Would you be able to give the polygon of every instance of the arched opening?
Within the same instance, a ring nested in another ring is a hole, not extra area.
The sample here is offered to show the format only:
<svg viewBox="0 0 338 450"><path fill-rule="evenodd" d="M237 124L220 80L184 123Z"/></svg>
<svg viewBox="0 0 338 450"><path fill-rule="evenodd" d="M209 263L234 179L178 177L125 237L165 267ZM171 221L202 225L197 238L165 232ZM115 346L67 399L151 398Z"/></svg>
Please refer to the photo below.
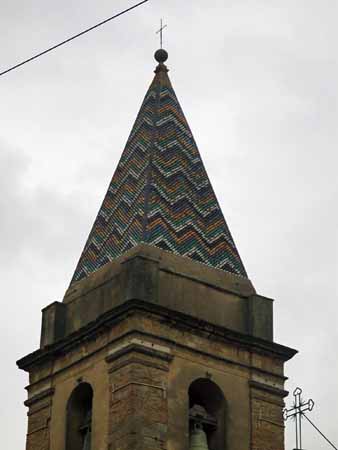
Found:
<svg viewBox="0 0 338 450"><path fill-rule="evenodd" d="M202 428L206 435L209 450L225 450L225 399L222 391L214 382L206 378L200 378L191 383L189 390L189 425L190 435L196 427Z"/></svg>
<svg viewBox="0 0 338 450"><path fill-rule="evenodd" d="M80 383L73 391L67 403L67 421L66 444L66 450L91 450L92 413L93 391L91 387L88 383Z"/></svg>

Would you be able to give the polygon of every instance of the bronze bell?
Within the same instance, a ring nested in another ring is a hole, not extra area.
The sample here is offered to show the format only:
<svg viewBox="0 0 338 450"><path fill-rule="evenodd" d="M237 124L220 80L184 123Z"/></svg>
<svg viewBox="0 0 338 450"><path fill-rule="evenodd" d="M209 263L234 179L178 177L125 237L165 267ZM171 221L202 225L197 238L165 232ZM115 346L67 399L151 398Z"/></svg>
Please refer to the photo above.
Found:
<svg viewBox="0 0 338 450"><path fill-rule="evenodd" d="M189 450L208 450L207 438L206 433L205 433L201 424L197 422L193 424L193 426L190 437L190 443Z"/></svg>

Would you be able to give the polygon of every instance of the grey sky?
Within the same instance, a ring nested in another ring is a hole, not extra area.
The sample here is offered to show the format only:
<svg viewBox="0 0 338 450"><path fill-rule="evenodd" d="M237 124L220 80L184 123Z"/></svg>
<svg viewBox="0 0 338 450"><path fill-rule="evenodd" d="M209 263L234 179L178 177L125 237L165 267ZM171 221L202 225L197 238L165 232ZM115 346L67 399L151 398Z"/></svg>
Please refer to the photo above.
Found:
<svg viewBox="0 0 338 450"><path fill-rule="evenodd" d="M314 398L316 405L311 417L334 442L338 444L337 413L338 386L337 333L338 289L336 281L338 258L337 170L338 112L337 2L333 0L228 0L183 2L179 0L151 0L145 6L0 79L0 212L0 268L2 287L0 334L2 364L0 390L3 406L0 410L1 440L4 449L13 450L24 448L26 425L24 401L27 376L16 369L15 360L39 347L40 309L55 300L61 300L69 282L144 95L152 78L155 64L153 54L159 45L155 31L162 16L168 24L163 44L169 53L168 64L173 85L193 132L220 203L249 275L259 293L275 298L275 338L277 342L296 348L301 352L286 366L289 391L301 384L306 395ZM1 59L0 70L132 4L126 0L79 1L3 0L1 4ZM305 423L304 448L320 450L329 447ZM294 448L293 426L290 422L286 449Z"/></svg>

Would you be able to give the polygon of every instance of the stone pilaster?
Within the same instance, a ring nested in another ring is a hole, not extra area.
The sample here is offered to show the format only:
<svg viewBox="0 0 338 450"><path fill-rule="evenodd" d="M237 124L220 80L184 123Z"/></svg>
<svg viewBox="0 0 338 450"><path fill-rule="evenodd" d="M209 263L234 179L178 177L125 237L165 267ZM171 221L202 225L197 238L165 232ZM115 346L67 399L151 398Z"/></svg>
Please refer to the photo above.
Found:
<svg viewBox="0 0 338 450"><path fill-rule="evenodd" d="M42 391L28 398L25 402L25 404L28 408L28 426L26 446L26 450L49 450L50 428L50 423L52 404L52 400L54 392L54 389L50 388Z"/></svg>
<svg viewBox="0 0 338 450"><path fill-rule="evenodd" d="M109 436L109 449L120 450L148 449L157 450L163 450L166 446L168 422L168 401L167 392L169 365L172 358L169 348L151 343L152 342L133 337L125 340L123 344L111 349L106 359L108 367L111 397L110 401Z"/></svg>

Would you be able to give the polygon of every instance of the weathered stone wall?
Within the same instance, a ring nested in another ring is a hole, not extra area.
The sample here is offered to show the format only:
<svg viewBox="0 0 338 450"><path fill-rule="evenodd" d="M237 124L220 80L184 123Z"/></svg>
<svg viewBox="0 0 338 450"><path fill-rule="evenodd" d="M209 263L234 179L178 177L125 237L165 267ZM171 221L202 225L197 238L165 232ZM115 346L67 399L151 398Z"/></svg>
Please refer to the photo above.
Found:
<svg viewBox="0 0 338 450"><path fill-rule="evenodd" d="M283 398L286 393L282 392L278 392L268 391L264 385L255 384L251 390L252 416L252 450L284 450L284 424L282 411L284 406Z"/></svg>
<svg viewBox="0 0 338 450"><path fill-rule="evenodd" d="M52 389L48 389L37 394L25 402L25 405L29 408L28 413L28 425L26 445L26 450L49 450L50 446L50 424L52 405L52 401L54 390Z"/></svg>
<svg viewBox="0 0 338 450"><path fill-rule="evenodd" d="M284 362L291 358L296 351L272 342L272 300L257 295L249 280L226 273L148 246L141 245L78 283L71 286L62 303L54 303L43 310L41 348L18 362L19 366L31 374L28 395L29 419L27 442L27 450L65 450L67 401L80 382L89 383L93 391L92 450L187 450L189 446L189 386L197 379L208 379L217 385L224 397L224 407L217 437L212 438L217 450L283 450L284 432L282 418L284 387Z"/></svg>
<svg viewBox="0 0 338 450"><path fill-rule="evenodd" d="M224 394L226 405L224 444L224 450L283 450L284 434L282 415L284 388L283 362L288 357L286 348L228 332L222 335L219 330L199 321L191 321L181 316L157 311L155 307L146 310L136 305L110 322L85 330L83 337L75 335L72 341L68 339L53 355L31 368L30 404L30 415L34 408L47 407L29 417L28 450L65 450L66 414L67 401L78 383L84 381L91 384L94 392L93 403L93 450L164 450L187 450L189 445L188 392L190 384L196 379L207 378L215 382ZM42 386L50 386L54 390L47 403L41 403L36 396ZM47 349L40 354L49 354Z"/></svg>
<svg viewBox="0 0 338 450"><path fill-rule="evenodd" d="M169 355L149 349L140 343L136 344L134 339L134 343L124 349L125 354L121 356L114 353L108 356L110 387L111 396L110 407L109 434L109 448L117 450L147 449L160 450L166 448L168 422L167 395L167 384Z"/></svg>
<svg viewBox="0 0 338 450"><path fill-rule="evenodd" d="M50 344L55 337L61 337L62 333L66 336L75 331L80 329L109 311L135 299L159 305L177 312L208 321L213 324L272 341L272 299L257 296L251 283L248 279L231 274L161 250L147 245L139 245L116 260L107 264L90 276L71 286L65 296L62 304L55 303L44 309L41 342L41 346Z"/></svg>

